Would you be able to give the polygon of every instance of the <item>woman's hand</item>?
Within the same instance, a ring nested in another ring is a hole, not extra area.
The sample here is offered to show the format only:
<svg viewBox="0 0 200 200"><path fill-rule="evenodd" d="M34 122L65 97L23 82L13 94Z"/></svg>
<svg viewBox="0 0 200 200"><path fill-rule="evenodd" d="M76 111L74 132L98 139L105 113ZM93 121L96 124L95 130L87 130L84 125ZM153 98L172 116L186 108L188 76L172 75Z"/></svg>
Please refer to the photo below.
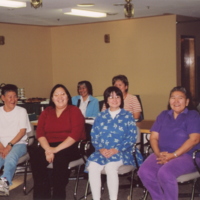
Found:
<svg viewBox="0 0 200 200"><path fill-rule="evenodd" d="M58 152L56 147L50 147L50 146L46 149L45 150L45 154L54 154Z"/></svg>
<svg viewBox="0 0 200 200"><path fill-rule="evenodd" d="M56 148L57 147L49 147L45 150L46 160L50 163L52 163L54 159L54 157L55 155L53 154L57 153Z"/></svg>
<svg viewBox="0 0 200 200"><path fill-rule="evenodd" d="M1 157L5 159L6 157L9 153L12 148L10 145L7 145L3 150L1 153Z"/></svg>
<svg viewBox="0 0 200 200"><path fill-rule="evenodd" d="M46 160L50 163L52 163L54 159L54 154L53 153L51 154L45 154L46 156Z"/></svg>
<svg viewBox="0 0 200 200"><path fill-rule="evenodd" d="M168 162L172 159L175 158L174 154L172 153L164 152L160 152L159 156L158 154L157 156L157 160L158 162L156 163L160 164L164 164Z"/></svg>
<svg viewBox="0 0 200 200"><path fill-rule="evenodd" d="M2 146L0 149L0 155L3 159L3 156L2 155L5 147Z"/></svg>
<svg viewBox="0 0 200 200"><path fill-rule="evenodd" d="M115 154L119 153L118 152L118 150L114 148L110 149L101 149L99 150L102 155L107 158L109 158Z"/></svg>
<svg viewBox="0 0 200 200"><path fill-rule="evenodd" d="M107 158L109 158L114 155L118 153L119 151L117 149L113 148L111 149L109 149L107 153Z"/></svg>

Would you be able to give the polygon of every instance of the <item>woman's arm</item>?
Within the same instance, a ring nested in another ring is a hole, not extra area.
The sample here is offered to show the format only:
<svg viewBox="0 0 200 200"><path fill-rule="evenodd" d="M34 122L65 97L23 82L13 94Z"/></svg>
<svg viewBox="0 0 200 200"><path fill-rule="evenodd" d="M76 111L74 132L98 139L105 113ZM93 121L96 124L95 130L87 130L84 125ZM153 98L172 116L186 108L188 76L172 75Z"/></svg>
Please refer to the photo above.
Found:
<svg viewBox="0 0 200 200"><path fill-rule="evenodd" d="M141 112L135 112L137 113L133 113L133 116L135 120L139 119L141 114Z"/></svg>
<svg viewBox="0 0 200 200"><path fill-rule="evenodd" d="M91 134L90 132L91 136L91 140L93 147L94 145L95 150L99 150L104 148L104 147L101 143L99 135L100 129L101 117L100 115L102 114L99 114L95 119L94 123L92 127Z"/></svg>
<svg viewBox="0 0 200 200"><path fill-rule="evenodd" d="M150 135L150 143L153 150L156 156L159 157L160 153L160 150L158 144L159 137L159 133L154 131L152 131Z"/></svg>
<svg viewBox="0 0 200 200"><path fill-rule="evenodd" d="M46 138L47 137L39 137L38 140L41 146L45 151L49 149L50 147L50 146Z"/></svg>
<svg viewBox="0 0 200 200"><path fill-rule="evenodd" d="M26 134L26 129L20 129L19 133L9 142L14 145L15 144L19 141L20 141L22 137ZM2 153L2 157L5 158L8 154L12 148L12 146L8 145L3 149Z"/></svg>
<svg viewBox="0 0 200 200"><path fill-rule="evenodd" d="M167 161L171 161L170 160L180 156L185 153L186 153L190 150L196 145L200 142L200 134L198 133L192 133L189 135L189 139L184 142L181 147L176 150L175 152L171 153L166 153L166 155L165 156Z"/></svg>
<svg viewBox="0 0 200 200"><path fill-rule="evenodd" d="M121 128L125 131L124 132L123 140L118 142L116 146L116 149L119 151L125 151L129 148L133 146L134 142L135 144L137 139L138 133L137 128L132 115L131 114L130 112L127 119L126 117L123 119L124 127L121 125L123 127L119 127Z"/></svg>
<svg viewBox="0 0 200 200"><path fill-rule="evenodd" d="M13 144L13 145L20 141L22 137L26 134L26 129L24 128L25 129L20 129L19 133L9 142Z"/></svg>
<svg viewBox="0 0 200 200"><path fill-rule="evenodd" d="M198 133L193 133L189 135L189 139L187 140L186 141L180 148L176 150L176 154L179 156L187 152L193 148L194 146L200 142L200 134Z"/></svg>
<svg viewBox="0 0 200 200"><path fill-rule="evenodd" d="M158 147L159 134L158 132L152 131L150 136L150 140L151 146L153 150L155 155L156 155L157 159L157 163L160 164L166 164L164 163L168 162L166 158L166 154L167 156L168 152L160 152L159 145Z"/></svg>
<svg viewBox="0 0 200 200"><path fill-rule="evenodd" d="M46 149L45 150L47 154L49 154L53 153L53 154L58 152L64 149L69 147L75 143L76 142L73 138L69 137L68 136L65 140L56 147L50 147L50 146Z"/></svg>
<svg viewBox="0 0 200 200"><path fill-rule="evenodd" d="M45 137L42 137L38 138L38 140L40 144L45 151L46 159L49 163L52 163L54 159L54 153L52 153L51 148L49 145L49 144L46 138Z"/></svg>

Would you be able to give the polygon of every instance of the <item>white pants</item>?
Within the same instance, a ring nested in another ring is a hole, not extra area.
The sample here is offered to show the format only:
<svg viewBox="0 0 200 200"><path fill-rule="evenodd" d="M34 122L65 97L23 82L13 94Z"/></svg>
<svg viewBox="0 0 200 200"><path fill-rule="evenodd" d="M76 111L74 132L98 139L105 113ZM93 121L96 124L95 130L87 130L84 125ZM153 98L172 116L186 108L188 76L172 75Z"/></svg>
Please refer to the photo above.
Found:
<svg viewBox="0 0 200 200"><path fill-rule="evenodd" d="M115 162L111 162L105 165L99 165L98 163L94 162L90 162L89 167L88 165L89 177L90 185L93 198L93 200L100 200L101 196L101 172L105 167L105 171L107 176L107 183L109 194L110 200L117 200L119 184L118 172L118 168L123 164L122 160Z"/></svg>

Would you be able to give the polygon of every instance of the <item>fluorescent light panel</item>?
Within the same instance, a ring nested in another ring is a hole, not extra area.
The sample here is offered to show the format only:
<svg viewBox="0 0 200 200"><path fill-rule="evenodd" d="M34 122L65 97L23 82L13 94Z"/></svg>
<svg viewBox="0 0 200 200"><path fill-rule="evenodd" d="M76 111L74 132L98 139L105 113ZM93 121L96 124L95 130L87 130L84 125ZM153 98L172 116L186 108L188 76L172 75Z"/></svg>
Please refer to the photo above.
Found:
<svg viewBox="0 0 200 200"><path fill-rule="evenodd" d="M0 0L0 6L4 7L17 8L26 7L26 2L13 1L5 0Z"/></svg>
<svg viewBox="0 0 200 200"><path fill-rule="evenodd" d="M91 7L95 5L91 3L84 3L82 4L77 4L78 7Z"/></svg>
<svg viewBox="0 0 200 200"><path fill-rule="evenodd" d="M106 17L107 15L106 13L98 12L83 10L75 9L71 9L71 12L69 12L69 9L63 9L64 14L72 15L81 16L88 17L92 17L97 18Z"/></svg>

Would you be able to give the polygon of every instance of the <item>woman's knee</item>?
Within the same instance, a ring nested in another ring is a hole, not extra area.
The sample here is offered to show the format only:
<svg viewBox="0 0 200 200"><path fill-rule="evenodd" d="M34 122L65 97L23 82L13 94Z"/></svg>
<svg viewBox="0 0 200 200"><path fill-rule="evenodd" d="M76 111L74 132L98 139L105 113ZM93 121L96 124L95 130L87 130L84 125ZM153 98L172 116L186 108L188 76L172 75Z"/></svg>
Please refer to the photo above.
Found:
<svg viewBox="0 0 200 200"><path fill-rule="evenodd" d="M90 162L88 168L87 168L90 174L91 173L99 173L100 174L103 168L104 167L95 162Z"/></svg>
<svg viewBox="0 0 200 200"><path fill-rule="evenodd" d="M165 183L168 182L173 182L177 179L176 178L173 172L173 169L165 168L167 167L164 167L160 168L160 169L157 174L157 177L160 183L161 182Z"/></svg>
<svg viewBox="0 0 200 200"><path fill-rule="evenodd" d="M145 169L147 168L143 165L141 165L138 171L138 176L143 180L146 176L147 178L147 170L149 169Z"/></svg>

